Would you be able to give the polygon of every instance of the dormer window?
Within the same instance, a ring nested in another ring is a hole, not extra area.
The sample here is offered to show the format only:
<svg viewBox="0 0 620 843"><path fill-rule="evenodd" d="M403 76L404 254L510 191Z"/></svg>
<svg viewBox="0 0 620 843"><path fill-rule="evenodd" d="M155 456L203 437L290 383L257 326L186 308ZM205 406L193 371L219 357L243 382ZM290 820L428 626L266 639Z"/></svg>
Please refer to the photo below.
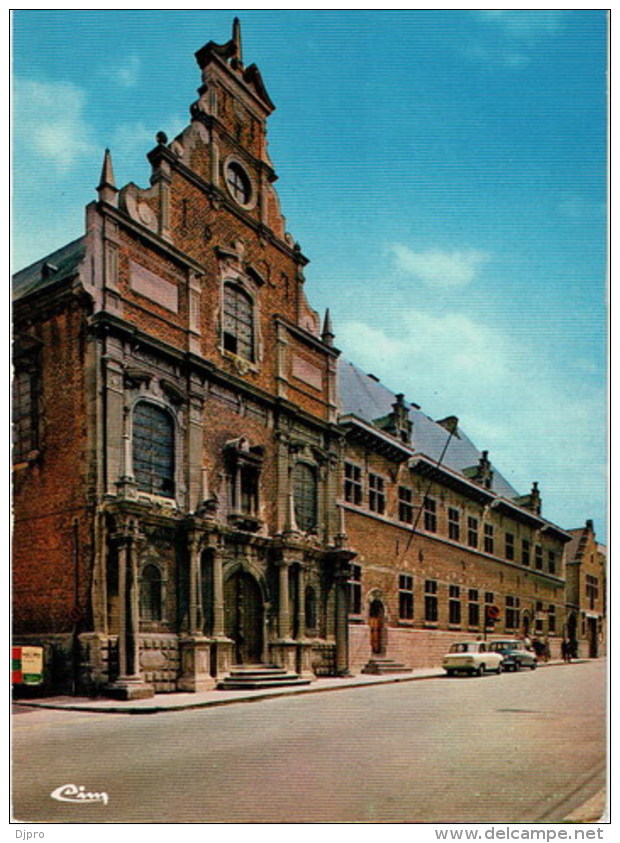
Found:
<svg viewBox="0 0 620 843"><path fill-rule="evenodd" d="M252 298L239 286L228 281L224 284L223 305L223 349L251 362L254 362L254 308Z"/></svg>

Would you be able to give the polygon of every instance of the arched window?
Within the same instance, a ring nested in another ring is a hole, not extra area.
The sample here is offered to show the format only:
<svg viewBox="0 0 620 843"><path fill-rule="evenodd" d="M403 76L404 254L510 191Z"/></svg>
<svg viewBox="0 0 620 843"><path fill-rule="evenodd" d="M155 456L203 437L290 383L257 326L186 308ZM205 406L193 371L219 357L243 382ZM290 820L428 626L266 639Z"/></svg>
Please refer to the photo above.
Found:
<svg viewBox="0 0 620 843"><path fill-rule="evenodd" d="M156 564L150 563L143 568L140 583L140 618L144 621L158 621L162 620L163 612L163 588L161 572L159 567Z"/></svg>
<svg viewBox="0 0 620 843"><path fill-rule="evenodd" d="M254 361L254 325L253 302L250 296L237 285L227 282L224 286L223 342L224 349L250 361Z"/></svg>
<svg viewBox="0 0 620 843"><path fill-rule="evenodd" d="M305 532L313 530L317 524L317 480L315 470L307 464L298 462L293 469L293 490L295 510L295 515L298 527Z"/></svg>
<svg viewBox="0 0 620 843"><path fill-rule="evenodd" d="M232 161L226 166L226 182L229 190L234 199L241 205L246 206L249 204L252 197L252 189L250 180L245 170L239 163Z"/></svg>
<svg viewBox="0 0 620 843"><path fill-rule="evenodd" d="M133 474L139 490L168 497L174 497L174 424L171 416L166 410L146 401L140 401L134 409L133 422Z"/></svg>
<svg viewBox="0 0 620 843"><path fill-rule="evenodd" d="M317 625L317 615L316 594L315 589L311 586L307 586L305 592L305 614L306 628L312 630L316 629Z"/></svg>

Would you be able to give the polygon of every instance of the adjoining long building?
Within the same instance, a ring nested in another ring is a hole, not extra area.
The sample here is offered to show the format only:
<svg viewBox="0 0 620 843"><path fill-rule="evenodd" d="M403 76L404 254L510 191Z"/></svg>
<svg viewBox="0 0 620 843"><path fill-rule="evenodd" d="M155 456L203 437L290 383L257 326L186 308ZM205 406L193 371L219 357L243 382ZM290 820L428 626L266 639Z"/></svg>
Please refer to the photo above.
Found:
<svg viewBox="0 0 620 843"><path fill-rule="evenodd" d="M543 518L538 487L520 497L451 417L435 423L417 407L339 357L329 314L321 321L304 294L306 257L285 228L274 186L276 175L266 147L266 120L274 108L257 66L244 64L238 21L229 42L209 43L195 54L203 77L188 127L170 143L162 132L150 153L150 187L116 186L111 153L105 153L97 199L86 208L85 235L15 275L14 283L14 641L46 648L45 692L72 689L129 698L265 679L293 683L354 671L434 664L454 637L503 634L546 637L555 652L566 629L563 548L572 536Z"/></svg>

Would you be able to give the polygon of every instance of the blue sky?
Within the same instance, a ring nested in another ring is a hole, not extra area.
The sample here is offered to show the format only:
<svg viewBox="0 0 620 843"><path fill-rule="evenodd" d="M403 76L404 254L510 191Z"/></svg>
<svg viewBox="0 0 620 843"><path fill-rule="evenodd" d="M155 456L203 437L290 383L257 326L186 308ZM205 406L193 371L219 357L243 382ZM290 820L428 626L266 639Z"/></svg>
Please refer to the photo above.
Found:
<svg viewBox="0 0 620 843"><path fill-rule="evenodd" d="M306 291L315 309L331 308L337 344L345 356L415 402L434 418L456 413L466 431L517 489L526 493L535 479L541 486L545 516L569 529L593 517L599 538L606 537L606 18L604 10L322 11L61 11L19 10L13 20L13 265L19 269L83 233L83 207L95 197L104 147L111 147L117 183L148 184L149 168L145 156L160 129L172 137L185 125L200 79L193 53L209 40L227 41L235 13L241 17L245 63L257 63L277 109L269 123L269 148L279 179L277 185L287 226L308 257Z"/></svg>

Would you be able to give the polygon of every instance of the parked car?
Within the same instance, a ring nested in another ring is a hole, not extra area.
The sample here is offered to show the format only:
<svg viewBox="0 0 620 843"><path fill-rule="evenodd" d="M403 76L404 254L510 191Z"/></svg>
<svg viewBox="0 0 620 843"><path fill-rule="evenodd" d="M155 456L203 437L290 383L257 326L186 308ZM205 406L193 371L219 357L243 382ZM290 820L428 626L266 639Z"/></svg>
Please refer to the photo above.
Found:
<svg viewBox="0 0 620 843"><path fill-rule="evenodd" d="M489 650L496 653L500 653L503 657L503 669L507 671L511 670L515 672L526 667L534 670L537 666L537 658L534 652L525 648L524 643L517 639L508 639L506 640L495 640L489 643Z"/></svg>
<svg viewBox="0 0 620 843"><path fill-rule="evenodd" d="M499 674L503 668L503 655L499 652L493 652L489 650L485 641L471 641L455 642L443 659L442 666L449 677L459 673L464 673L482 675L487 671L492 671Z"/></svg>

